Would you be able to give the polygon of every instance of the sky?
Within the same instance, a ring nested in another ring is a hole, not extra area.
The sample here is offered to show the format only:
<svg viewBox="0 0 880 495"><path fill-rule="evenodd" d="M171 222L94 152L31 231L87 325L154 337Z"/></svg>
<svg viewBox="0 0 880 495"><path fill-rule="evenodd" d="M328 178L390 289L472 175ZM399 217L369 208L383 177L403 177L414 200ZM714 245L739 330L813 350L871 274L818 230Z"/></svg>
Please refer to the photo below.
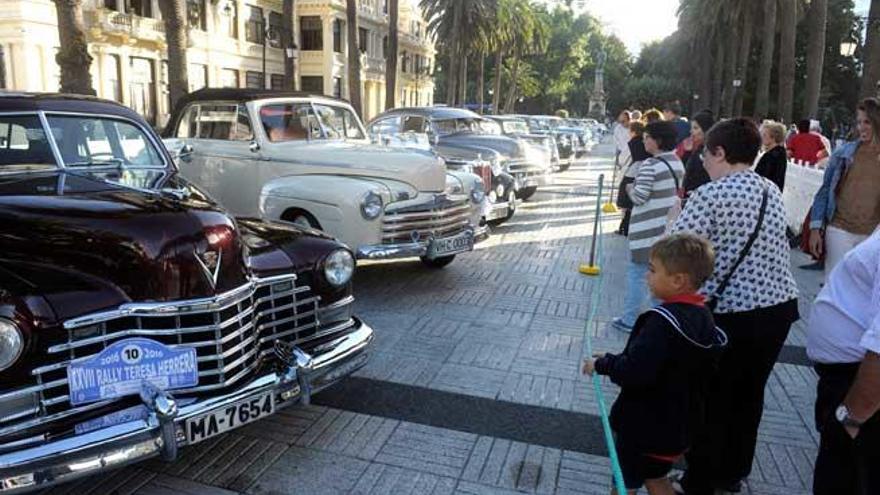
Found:
<svg viewBox="0 0 880 495"><path fill-rule="evenodd" d="M649 42L663 39L677 29L677 18L676 13L680 0L582 0L585 9L603 22L606 32L615 34L622 40L633 55L637 56L643 45ZM861 15L867 15L870 0L855 0L855 12ZM554 0L542 0L547 3L553 3Z"/></svg>
<svg viewBox="0 0 880 495"><path fill-rule="evenodd" d="M607 33L613 33L621 39L633 55L638 55L643 44L656 40L661 40L676 30L677 26L677 18L676 13L680 0L585 0L585 9L603 22Z"/></svg>

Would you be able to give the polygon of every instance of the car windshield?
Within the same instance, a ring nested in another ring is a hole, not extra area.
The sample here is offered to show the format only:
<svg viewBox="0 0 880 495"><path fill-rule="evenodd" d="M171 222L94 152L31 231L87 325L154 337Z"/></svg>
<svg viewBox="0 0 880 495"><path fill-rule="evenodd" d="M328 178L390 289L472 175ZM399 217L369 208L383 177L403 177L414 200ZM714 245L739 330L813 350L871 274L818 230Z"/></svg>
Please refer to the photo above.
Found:
<svg viewBox="0 0 880 495"><path fill-rule="evenodd" d="M47 118L50 130L66 167L92 167L113 166L121 168L128 167L165 167L164 158L142 129L130 122L106 117L97 117L89 115L51 115Z"/></svg>
<svg viewBox="0 0 880 495"><path fill-rule="evenodd" d="M330 105L312 104L307 102L264 105L260 110L260 119L270 141L277 142L328 139L364 139L364 133L357 116L347 108Z"/></svg>
<svg viewBox="0 0 880 495"><path fill-rule="evenodd" d="M498 122L491 120L487 119L485 120L481 120L479 124L483 132L489 134L502 135L502 127Z"/></svg>
<svg viewBox="0 0 880 495"><path fill-rule="evenodd" d="M506 134L525 134L529 132L529 128L526 122L522 120L507 120L509 121L504 121L502 125Z"/></svg>
<svg viewBox="0 0 880 495"><path fill-rule="evenodd" d="M470 133L484 134L485 133L480 124L482 119L472 118L457 118L453 119L449 119L435 120L434 123L438 133L441 135L446 135L465 132Z"/></svg>

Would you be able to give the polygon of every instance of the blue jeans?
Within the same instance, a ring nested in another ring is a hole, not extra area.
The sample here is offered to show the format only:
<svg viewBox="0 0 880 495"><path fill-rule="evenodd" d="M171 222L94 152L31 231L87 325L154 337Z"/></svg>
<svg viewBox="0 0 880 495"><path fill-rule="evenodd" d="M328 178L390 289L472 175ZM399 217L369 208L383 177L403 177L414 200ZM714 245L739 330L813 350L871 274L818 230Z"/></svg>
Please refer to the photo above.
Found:
<svg viewBox="0 0 880 495"><path fill-rule="evenodd" d="M631 327L635 324L637 318L643 311L646 300L650 297L646 279L648 271L648 264L638 262L630 261L627 270L627 282L624 300L624 307L621 319L624 324ZM650 302L652 306L659 304L659 301L651 297Z"/></svg>

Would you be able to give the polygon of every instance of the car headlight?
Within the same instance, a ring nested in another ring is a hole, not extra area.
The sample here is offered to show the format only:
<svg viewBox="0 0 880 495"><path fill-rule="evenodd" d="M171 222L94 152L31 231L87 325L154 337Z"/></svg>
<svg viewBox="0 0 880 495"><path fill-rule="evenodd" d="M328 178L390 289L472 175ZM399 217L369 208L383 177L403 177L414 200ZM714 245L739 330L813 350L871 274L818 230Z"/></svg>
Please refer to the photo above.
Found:
<svg viewBox="0 0 880 495"><path fill-rule="evenodd" d="M492 158L491 162L490 160L490 165L492 170L493 176L497 176L501 174L503 172L503 168L500 162L497 158Z"/></svg>
<svg viewBox="0 0 880 495"><path fill-rule="evenodd" d="M334 251L324 260L323 267L324 276L329 283L335 287L339 287L348 283L352 277L355 265L354 259L350 252L344 249L338 249Z"/></svg>
<svg viewBox="0 0 880 495"><path fill-rule="evenodd" d="M471 198L474 203L480 203L485 197L485 187L483 182L481 178L476 178L473 189L472 189L470 194Z"/></svg>
<svg viewBox="0 0 880 495"><path fill-rule="evenodd" d="M22 353L24 345L24 340L22 335L17 326L8 320L0 319L0 371L4 370L12 366Z"/></svg>
<svg viewBox="0 0 880 495"><path fill-rule="evenodd" d="M383 202L381 196L371 191L363 199L361 203L361 212L364 218L370 220L377 218L381 214L383 207Z"/></svg>
<svg viewBox="0 0 880 495"><path fill-rule="evenodd" d="M462 182L455 176L447 173L446 178L445 192L448 194L460 194L464 192L464 186Z"/></svg>
<svg viewBox="0 0 880 495"><path fill-rule="evenodd" d="M504 197L504 195L505 189L503 184L498 184L495 189L495 193L497 197Z"/></svg>

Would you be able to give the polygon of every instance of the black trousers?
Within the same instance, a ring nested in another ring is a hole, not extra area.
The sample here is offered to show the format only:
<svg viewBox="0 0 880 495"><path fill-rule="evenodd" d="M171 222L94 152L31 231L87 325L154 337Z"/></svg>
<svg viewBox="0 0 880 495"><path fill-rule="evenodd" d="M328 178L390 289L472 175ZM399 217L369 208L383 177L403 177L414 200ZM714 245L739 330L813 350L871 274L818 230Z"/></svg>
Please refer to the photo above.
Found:
<svg viewBox="0 0 880 495"><path fill-rule="evenodd" d="M686 455L688 467L682 481L683 486L688 494L712 494L715 488L721 488L746 478L751 471L759 425L762 418L765 386L792 324L797 318L797 301L793 300L771 307L745 312L715 315L715 324L725 331L730 341L721 358L718 369L709 386L705 406L705 424L695 437L692 447Z"/></svg>
<svg viewBox="0 0 880 495"><path fill-rule="evenodd" d="M857 374L859 363L825 365L817 364L815 368L819 376L815 409L816 428L820 433L820 445L814 472L813 491L815 495L871 495L880 493L880 414L876 414L864 424L856 438L852 439L836 419L834 413L845 397Z"/></svg>

